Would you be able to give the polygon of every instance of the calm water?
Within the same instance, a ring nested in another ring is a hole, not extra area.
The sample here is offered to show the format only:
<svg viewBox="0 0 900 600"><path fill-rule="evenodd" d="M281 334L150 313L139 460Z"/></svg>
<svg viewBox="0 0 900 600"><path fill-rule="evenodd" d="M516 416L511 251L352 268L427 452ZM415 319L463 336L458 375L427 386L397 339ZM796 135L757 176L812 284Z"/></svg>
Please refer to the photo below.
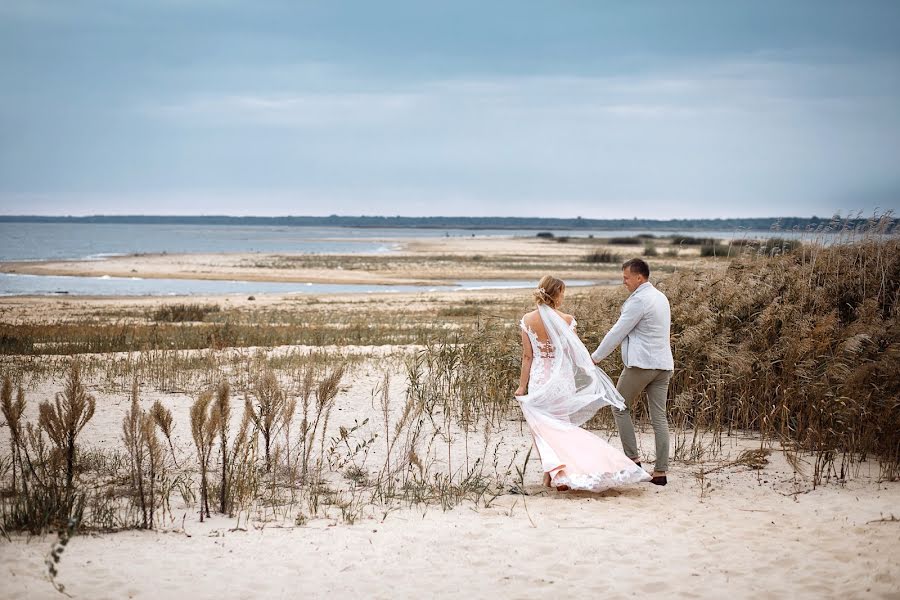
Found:
<svg viewBox="0 0 900 600"><path fill-rule="evenodd" d="M415 229L257 226L35 223L0 223L0 262L69 259L98 261L111 256L146 253L298 253L317 254L388 253L398 249L398 242L408 238L439 237L472 238L521 236L534 238L536 230L507 230ZM161 279L32 276L0 273L0 295L200 295L278 293L357 293L459 290L501 288L527 288L534 284L530 281L461 281L455 286L393 286L318 284ZM685 231L667 233L727 239L752 237L761 238L771 237L771 232ZM573 231L555 230L553 235L576 237L605 237L638 235L646 231ZM570 282L570 285L585 285L596 282ZM803 234L779 234L792 237Z"/></svg>
<svg viewBox="0 0 900 600"><path fill-rule="evenodd" d="M486 237L513 236L534 237L537 232L533 230L387 229L363 228L187 225L30 223L0 223L0 261L71 259L89 260L118 255L141 253L244 253L248 252L319 253L358 253L389 252L396 249L396 239L428 237ZM749 237L764 238L773 236L770 232L728 231L685 231L668 233L728 239ZM597 237L633 236L647 231L558 231L551 231L558 236L583 237L590 235Z"/></svg>
<svg viewBox="0 0 900 600"><path fill-rule="evenodd" d="M238 295L247 295L268 293L289 294L376 293L457 291L488 289L513 289L534 287L534 281L516 280L475 280L459 281L454 285L417 286L407 285L337 284L197 280L183 279L151 279L108 277L43 276L0 273L0 296L30 295L125 296ZM566 282L571 286L583 286L598 283L593 281L574 280Z"/></svg>

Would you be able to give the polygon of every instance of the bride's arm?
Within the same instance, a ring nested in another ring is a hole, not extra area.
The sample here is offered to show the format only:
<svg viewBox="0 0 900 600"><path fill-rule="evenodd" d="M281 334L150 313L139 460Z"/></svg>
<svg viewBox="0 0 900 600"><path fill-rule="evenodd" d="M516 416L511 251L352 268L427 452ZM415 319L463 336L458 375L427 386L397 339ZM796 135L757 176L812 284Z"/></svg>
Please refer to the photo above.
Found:
<svg viewBox="0 0 900 600"><path fill-rule="evenodd" d="M531 342L524 330L520 330L522 345L522 361L519 387L515 392L515 396L520 396L525 395L530 376L530 371L533 360L533 354Z"/></svg>

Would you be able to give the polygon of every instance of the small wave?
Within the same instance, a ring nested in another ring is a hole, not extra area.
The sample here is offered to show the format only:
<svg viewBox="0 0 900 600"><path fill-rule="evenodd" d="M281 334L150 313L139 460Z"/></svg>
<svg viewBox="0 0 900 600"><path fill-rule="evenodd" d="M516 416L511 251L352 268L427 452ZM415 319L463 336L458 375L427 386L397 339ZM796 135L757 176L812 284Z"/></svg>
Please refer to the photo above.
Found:
<svg viewBox="0 0 900 600"><path fill-rule="evenodd" d="M108 258L126 256L128 255L125 253L96 253L84 257L84 260L92 261L96 261L103 260Z"/></svg>
<svg viewBox="0 0 900 600"><path fill-rule="evenodd" d="M530 286L530 284L511 283L507 284L503 283L499 283L495 284L475 285L464 285L454 288L455 291L469 291L490 290L513 289L523 289Z"/></svg>
<svg viewBox="0 0 900 600"><path fill-rule="evenodd" d="M104 276L97 277L97 279L104 280L109 280L113 279L111 276L107 275L102 275Z"/></svg>

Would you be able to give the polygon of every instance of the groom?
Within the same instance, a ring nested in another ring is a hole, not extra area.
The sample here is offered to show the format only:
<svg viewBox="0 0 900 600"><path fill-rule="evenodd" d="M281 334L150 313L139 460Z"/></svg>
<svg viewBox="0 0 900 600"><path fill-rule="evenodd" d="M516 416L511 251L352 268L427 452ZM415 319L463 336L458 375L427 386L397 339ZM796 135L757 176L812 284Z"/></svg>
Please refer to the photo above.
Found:
<svg viewBox="0 0 900 600"><path fill-rule="evenodd" d="M656 462L651 482L657 485L667 485L666 473L669 451L669 435L666 411L668 386L674 370L674 363L670 345L670 306L667 297L648 281L650 273L648 263L635 257L622 265L624 286L632 293L622 306L620 317L591 356L596 364L609 356L620 343L624 367L617 384L617 389L625 400L624 410L613 409L625 454L640 465L639 454L629 407L645 389L648 395L650 416L655 436Z"/></svg>

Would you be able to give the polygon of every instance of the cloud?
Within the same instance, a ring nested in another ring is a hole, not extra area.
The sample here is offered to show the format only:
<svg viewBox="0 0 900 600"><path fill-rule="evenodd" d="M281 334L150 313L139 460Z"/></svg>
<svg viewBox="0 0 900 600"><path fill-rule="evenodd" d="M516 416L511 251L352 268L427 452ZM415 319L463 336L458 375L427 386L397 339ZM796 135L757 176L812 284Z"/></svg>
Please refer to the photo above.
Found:
<svg viewBox="0 0 900 600"><path fill-rule="evenodd" d="M221 95L199 95L175 103L139 106L137 112L164 119L170 119L179 123L221 126L244 125L307 127L322 128L340 126L359 126L367 124L381 124L401 117L412 109L420 98L415 94L393 93L344 92L340 93L266 94L241 93Z"/></svg>
<svg viewBox="0 0 900 600"><path fill-rule="evenodd" d="M900 59L884 60L875 64L821 65L782 61L745 59L713 62L667 72L611 77L536 76L477 78L460 78L414 82L397 82L375 88L363 79L356 89L345 89L347 79L331 72L340 82L339 89L328 89L327 78L294 90L236 89L223 93L197 91L182 98L145 104L139 110L145 114L179 122L221 125L251 123L286 126L311 127L388 123L401 119L431 118L464 113L488 115L502 120L507 115L538 120L553 115L583 118L667 118L700 117L715 113L762 112L805 109L820 110L874 106L881 100L900 100L900 77L883 77L883 73L900 72Z"/></svg>
<svg viewBox="0 0 900 600"><path fill-rule="evenodd" d="M143 114L181 131L212 130L249 146L267 145L261 178L245 174L258 163L238 151L226 151L214 171L244 172L246 186L261 185L266 181L297 192L300 198L325 198L334 206L368 206L362 198L392 198L398 207L439 206L493 213L491 206L541 212L542 201L561 207L639 206L655 214L678 216L694 205L698 215L710 210L766 214L776 212L823 213L862 205L831 204L853 196L853 190L892 175L892 157L900 153L900 113L887 99L900 99L900 87L880 75L895 62L825 66L798 61L751 56L626 76L530 76L474 77L374 84L364 80L348 90L345 77L334 90L323 80L288 91L237 88L227 93L192 92L191 96L142 106ZM241 187L241 181L225 176L226 184Z"/></svg>

